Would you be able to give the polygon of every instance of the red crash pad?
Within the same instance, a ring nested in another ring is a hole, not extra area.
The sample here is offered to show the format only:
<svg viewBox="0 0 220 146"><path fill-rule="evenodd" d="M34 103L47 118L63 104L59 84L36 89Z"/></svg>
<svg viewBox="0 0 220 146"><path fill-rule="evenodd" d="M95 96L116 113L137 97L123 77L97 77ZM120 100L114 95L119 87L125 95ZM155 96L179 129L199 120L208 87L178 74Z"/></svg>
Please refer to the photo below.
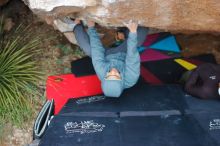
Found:
<svg viewBox="0 0 220 146"><path fill-rule="evenodd" d="M77 98L82 97L95 95L103 93L102 92L101 87L101 83L97 76L95 75L86 76L82 77L75 77L75 75L73 74L67 74L65 75L49 76L46 83L46 95L48 100L54 99L55 107L55 114L58 114L61 109L65 104L69 98Z"/></svg>

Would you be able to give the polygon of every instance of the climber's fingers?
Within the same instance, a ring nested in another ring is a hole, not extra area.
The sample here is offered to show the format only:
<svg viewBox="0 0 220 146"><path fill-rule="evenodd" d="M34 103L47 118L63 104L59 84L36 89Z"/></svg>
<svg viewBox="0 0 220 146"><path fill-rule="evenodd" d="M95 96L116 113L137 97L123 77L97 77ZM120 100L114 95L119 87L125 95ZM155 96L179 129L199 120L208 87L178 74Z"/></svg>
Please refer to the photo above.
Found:
<svg viewBox="0 0 220 146"><path fill-rule="evenodd" d="M126 23L127 22L122 23L129 29L129 31L133 33L137 32L138 23L132 20L128 20L130 21Z"/></svg>

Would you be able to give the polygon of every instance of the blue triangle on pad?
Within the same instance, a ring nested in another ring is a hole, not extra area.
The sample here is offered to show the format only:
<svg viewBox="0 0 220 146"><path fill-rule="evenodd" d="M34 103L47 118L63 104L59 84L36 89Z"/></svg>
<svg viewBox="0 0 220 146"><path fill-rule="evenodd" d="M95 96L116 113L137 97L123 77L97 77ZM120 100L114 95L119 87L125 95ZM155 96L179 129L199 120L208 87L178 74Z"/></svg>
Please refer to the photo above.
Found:
<svg viewBox="0 0 220 146"><path fill-rule="evenodd" d="M180 52L180 49L178 45L174 36L170 36L168 37L163 39L151 45L150 48L161 50L167 51Z"/></svg>
<svg viewBox="0 0 220 146"><path fill-rule="evenodd" d="M139 46L141 47L137 47L138 51L138 52L142 52L147 48L143 46Z"/></svg>

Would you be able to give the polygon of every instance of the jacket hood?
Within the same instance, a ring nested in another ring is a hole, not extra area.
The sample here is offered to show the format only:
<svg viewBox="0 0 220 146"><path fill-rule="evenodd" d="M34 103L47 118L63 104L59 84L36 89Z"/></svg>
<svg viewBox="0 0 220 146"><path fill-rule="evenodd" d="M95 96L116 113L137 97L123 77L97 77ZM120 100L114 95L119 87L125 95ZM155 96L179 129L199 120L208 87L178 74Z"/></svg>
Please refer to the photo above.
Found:
<svg viewBox="0 0 220 146"><path fill-rule="evenodd" d="M102 87L103 93L106 95L104 96L113 97L119 97L123 91L123 84L122 80L103 80L102 83Z"/></svg>

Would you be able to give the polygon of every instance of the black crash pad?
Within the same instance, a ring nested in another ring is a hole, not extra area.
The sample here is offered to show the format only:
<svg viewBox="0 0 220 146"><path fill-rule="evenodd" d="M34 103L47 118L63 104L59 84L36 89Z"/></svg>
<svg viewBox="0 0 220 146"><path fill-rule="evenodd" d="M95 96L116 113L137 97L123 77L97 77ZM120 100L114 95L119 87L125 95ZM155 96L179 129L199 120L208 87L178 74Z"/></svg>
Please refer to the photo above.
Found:
<svg viewBox="0 0 220 146"><path fill-rule="evenodd" d="M102 95L77 99L70 99L63 108L60 113L51 120L49 127L40 142L40 146L70 146L74 145L79 146L113 146L156 146L160 145L167 146L216 146L220 145L219 135L220 137L220 115L219 111L220 103L219 101L208 101L196 99L185 94L179 85L172 85L150 86L140 82L132 88L125 90L125 91L120 98L107 98ZM86 130L82 128L81 124L84 124L84 128L87 126Z"/></svg>
<svg viewBox="0 0 220 146"><path fill-rule="evenodd" d="M185 116L149 116L147 117L123 117L121 121L120 131L121 137L121 145L126 146L173 146L206 146L215 145L218 143L211 138L200 126L195 119Z"/></svg>
<svg viewBox="0 0 220 146"><path fill-rule="evenodd" d="M89 75L94 75L95 73L95 71L93 67L91 58L87 56L87 57L82 58L78 60L74 61L71 62L71 72L77 77Z"/></svg>
<svg viewBox="0 0 220 146"><path fill-rule="evenodd" d="M69 116L58 115L58 116L54 118L47 132L41 141L39 146L113 146L111 145L118 146L178 146L216 146L217 144L200 126L195 120L185 116L162 116L124 117L91 117Z"/></svg>
<svg viewBox="0 0 220 146"><path fill-rule="evenodd" d="M216 99L210 100L205 100L199 99L195 97L185 94L185 99L187 104L187 108L185 110L185 114L191 116L189 117L193 117L197 122L204 130L207 133L216 141L218 142L218 145L220 145L220 137L219 139L220 133L220 100Z"/></svg>
<svg viewBox="0 0 220 146"><path fill-rule="evenodd" d="M187 106L184 99L184 94L182 94L182 90L180 86L176 85L165 85L157 86L147 85L142 83L138 83L133 87L124 91L120 98L112 98L106 97L102 95L101 96L97 96L100 99L96 99L99 101L94 100L94 102L89 99L96 98L96 96L92 97L92 98L87 97L78 99L70 99L60 112L62 114L67 113L71 113L75 112L75 114L82 112L111 112L134 111L162 111L160 112L167 111L183 111L186 107Z"/></svg>
<svg viewBox="0 0 220 146"><path fill-rule="evenodd" d="M187 105L186 112L190 113L199 112L204 112L209 113L216 112L220 112L220 101L219 99L215 99L205 100L194 97L183 92L185 100Z"/></svg>
<svg viewBox="0 0 220 146"><path fill-rule="evenodd" d="M193 118L197 121L196 123L201 126L205 133L209 134L213 140L214 142L215 140L218 144L215 145L220 146L220 137L219 139L220 133L220 111L210 112L206 112L202 111L204 112L196 111L198 112L194 112L190 114L188 113L187 115L192 118Z"/></svg>

